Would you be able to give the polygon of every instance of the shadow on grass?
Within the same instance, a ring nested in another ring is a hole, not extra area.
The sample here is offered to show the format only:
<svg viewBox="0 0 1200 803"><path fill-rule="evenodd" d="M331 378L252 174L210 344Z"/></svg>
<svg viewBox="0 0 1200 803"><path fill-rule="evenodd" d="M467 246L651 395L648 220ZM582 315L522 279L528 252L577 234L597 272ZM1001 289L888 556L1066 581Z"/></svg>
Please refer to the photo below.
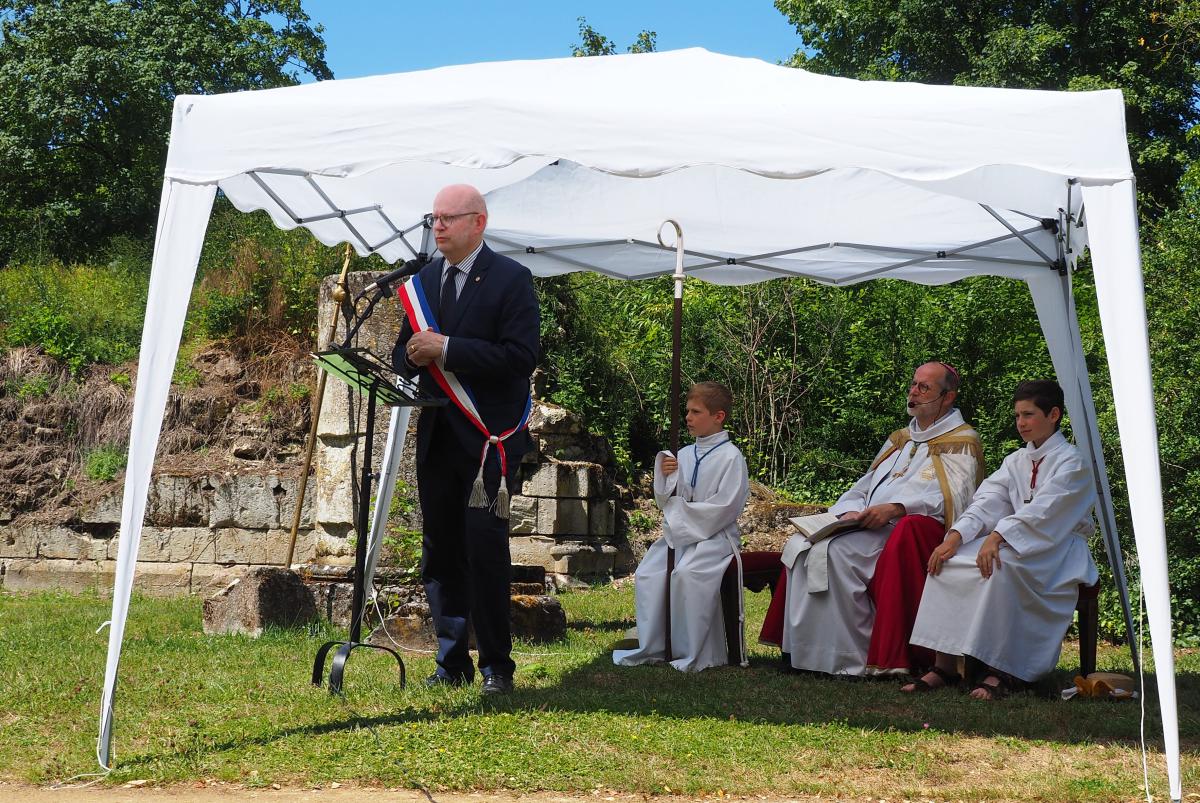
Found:
<svg viewBox="0 0 1200 803"><path fill-rule="evenodd" d="M1082 700L1064 702L1031 693L1018 694L998 703L975 701L960 692L949 690L910 697L899 692L899 681L855 681L779 672L777 659L756 655L748 668L722 667L684 675L665 665L628 668L612 666L610 654L603 653L563 674L557 682L546 682L532 666L518 671L516 692L503 698L481 698L476 689L409 698L403 711L365 716L354 713L327 721L276 728L236 738L205 741L132 755L121 762L125 769L152 766L166 759L195 761L209 755L266 746L294 736L316 736L498 714L553 716L557 713L602 713L625 717L651 716L683 720L706 719L775 726L824 726L875 732L918 733L928 730L994 739L1007 738L1074 744L1103 744L1128 748L1138 745L1139 713L1138 704ZM1200 749L1200 674L1177 675L1182 750ZM1154 691L1147 700L1147 736L1152 745L1162 737ZM1067 672L1058 671L1050 685L1071 683ZM1154 676L1146 676L1147 689L1155 689Z"/></svg>
<svg viewBox="0 0 1200 803"><path fill-rule="evenodd" d="M777 658L753 656L749 667L718 667L694 674L683 674L667 666L615 667L609 654L603 654L565 674L555 687L524 690L494 705L513 710L534 706L553 710L603 712L632 716L649 714L675 718L710 718L772 725L842 725L857 729L919 732L929 729L990 738L1003 737L1071 743L1101 743L1126 746L1137 745L1141 711L1138 703L1079 699L1062 702L1055 691L1072 685L1073 674L1059 670L1043 684L1043 693L1020 693L998 702L975 701L957 689L911 696L900 693L900 680L848 680L826 676L787 674L779 671ZM1183 750L1200 750L1200 674L1186 673L1176 675L1181 744ZM1146 735L1151 744L1162 741L1155 676L1146 674Z"/></svg>

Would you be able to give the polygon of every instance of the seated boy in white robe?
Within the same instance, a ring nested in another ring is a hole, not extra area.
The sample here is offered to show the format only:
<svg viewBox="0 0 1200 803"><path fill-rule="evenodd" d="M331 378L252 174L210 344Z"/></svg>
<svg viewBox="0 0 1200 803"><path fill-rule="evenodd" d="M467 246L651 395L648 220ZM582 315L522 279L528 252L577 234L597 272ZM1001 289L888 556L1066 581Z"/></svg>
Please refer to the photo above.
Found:
<svg viewBox="0 0 1200 803"><path fill-rule="evenodd" d="M1063 391L1055 381L1021 381L1013 395L1016 427L1026 446L1006 458L1000 468L980 485L971 503L929 558L929 573L910 642L936 650L935 666L927 675L901 688L906 692L926 691L957 683L957 655L973 656L987 667L970 695L979 700L995 700L1051 671L1057 663L1063 638L1071 623L1080 584L1094 585L1098 574L1086 542L1094 529L1092 512L1096 499L1094 473L1059 430L1064 401Z"/></svg>
<svg viewBox="0 0 1200 803"><path fill-rule="evenodd" d="M744 457L723 428L732 408L732 393L718 382L700 382L688 391L686 424L696 443L680 450L677 457L664 450L656 456L654 483L655 500L663 512L662 537L651 546L635 573L636 616L639 647L629 650L613 650L614 665L631 665L666 662L667 591L670 586L670 615L671 665L680 671L696 671L729 663L720 595L721 582L733 556L739 555L740 539L736 522L749 494L748 473ZM668 548L674 549L674 568L668 573ZM737 660L745 664L744 645Z"/></svg>

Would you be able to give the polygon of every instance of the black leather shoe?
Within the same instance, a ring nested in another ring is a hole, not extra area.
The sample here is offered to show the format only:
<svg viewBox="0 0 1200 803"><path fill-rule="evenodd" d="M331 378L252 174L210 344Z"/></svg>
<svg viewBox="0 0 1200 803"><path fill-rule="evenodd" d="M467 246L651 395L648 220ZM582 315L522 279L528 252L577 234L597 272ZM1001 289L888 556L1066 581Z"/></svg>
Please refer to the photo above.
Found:
<svg viewBox="0 0 1200 803"><path fill-rule="evenodd" d="M482 694L487 695L503 695L510 694L513 690L514 686L512 678L506 676L493 674L484 678L482 685Z"/></svg>
<svg viewBox="0 0 1200 803"><path fill-rule="evenodd" d="M469 685L472 681L464 676L454 677L446 676L436 672L425 679L425 686L432 688L441 686L458 687Z"/></svg>

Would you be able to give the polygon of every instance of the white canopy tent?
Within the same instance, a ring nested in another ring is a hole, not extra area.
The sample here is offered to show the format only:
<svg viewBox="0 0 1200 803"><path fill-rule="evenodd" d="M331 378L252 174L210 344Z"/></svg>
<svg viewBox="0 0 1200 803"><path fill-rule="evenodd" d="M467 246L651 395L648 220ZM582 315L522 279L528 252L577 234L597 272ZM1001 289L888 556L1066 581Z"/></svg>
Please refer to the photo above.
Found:
<svg viewBox="0 0 1200 803"><path fill-rule="evenodd" d="M985 274L1028 282L1082 450L1092 457L1102 502L1101 524L1123 596L1124 580L1107 478L1070 286L1073 263L1086 244L1091 248L1158 679L1171 798L1180 799L1176 702L1161 488L1133 183L1119 91L1068 93L852 81L696 50L650 54L485 64L216 96L182 96L176 99L142 345L128 463L99 741L101 764L108 765L116 675L153 457L207 220L218 188L242 211L264 209L281 228L305 227L328 246L347 240L362 254L378 253L390 262L412 256L420 222L438 188L452 182L470 182L486 193L490 214L487 241L543 276L585 269L628 280L672 273L675 254L656 243L657 228L667 217L679 221L687 238L687 274L720 284L741 284L791 276L842 286L882 276L933 285Z"/></svg>

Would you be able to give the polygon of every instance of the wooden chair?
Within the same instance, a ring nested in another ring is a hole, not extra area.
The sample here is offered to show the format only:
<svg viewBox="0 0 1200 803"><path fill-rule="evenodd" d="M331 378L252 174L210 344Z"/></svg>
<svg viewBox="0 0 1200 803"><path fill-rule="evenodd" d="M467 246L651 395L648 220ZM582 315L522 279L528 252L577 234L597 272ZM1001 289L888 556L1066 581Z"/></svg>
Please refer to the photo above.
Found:
<svg viewBox="0 0 1200 803"><path fill-rule="evenodd" d="M729 662L732 666L738 664L741 634L739 632L739 600L740 590L737 585L738 576L736 557L731 559L723 578L720 592ZM741 556L743 565L743 587L747 590L757 592L769 587L773 596L778 581L781 567L781 552L742 552Z"/></svg>
<svg viewBox="0 0 1200 803"><path fill-rule="evenodd" d="M1080 673L1085 677L1096 670L1096 663L1098 636L1098 601L1099 583L1091 586L1080 585L1076 609L1079 621L1080 663ZM774 595L781 568L781 552L743 552L741 556L743 564L743 585L746 590L757 592L769 587ZM725 626L727 647L731 664L736 664L740 640L738 616L739 612L739 590L737 586L737 559L731 559L722 581L721 592L722 609Z"/></svg>

